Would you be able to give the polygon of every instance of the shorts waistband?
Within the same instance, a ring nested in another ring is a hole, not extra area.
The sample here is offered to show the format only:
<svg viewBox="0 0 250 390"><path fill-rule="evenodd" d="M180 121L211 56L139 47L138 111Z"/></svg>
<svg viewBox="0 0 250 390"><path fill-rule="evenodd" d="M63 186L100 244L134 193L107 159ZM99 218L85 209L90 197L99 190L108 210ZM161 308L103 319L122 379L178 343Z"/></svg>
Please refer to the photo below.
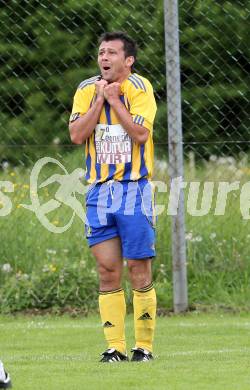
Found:
<svg viewBox="0 0 250 390"><path fill-rule="evenodd" d="M102 186L100 185L105 184L110 185L112 183L116 183L127 184L131 182L137 183L135 182L141 183L146 182L150 182L153 180L146 178L140 178L137 180L119 180L111 179L103 182L99 182L91 184L91 188L93 186Z"/></svg>

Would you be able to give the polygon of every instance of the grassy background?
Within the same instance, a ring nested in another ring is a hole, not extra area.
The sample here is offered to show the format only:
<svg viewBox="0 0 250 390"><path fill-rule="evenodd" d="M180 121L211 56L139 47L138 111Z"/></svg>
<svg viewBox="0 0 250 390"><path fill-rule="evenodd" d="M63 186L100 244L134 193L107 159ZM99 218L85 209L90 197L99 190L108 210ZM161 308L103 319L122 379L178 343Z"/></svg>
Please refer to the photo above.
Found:
<svg viewBox="0 0 250 390"><path fill-rule="evenodd" d="M250 386L249 369L250 347L250 314L232 315L219 313L211 315L195 313L191 315L158 318L155 342L155 361L148 363L124 363L109 365L98 363L99 355L106 347L104 343L99 317L93 316L83 318L53 317L49 316L41 317L0 317L0 343L1 357L10 372L15 390L45 389L95 389L100 390L133 389L157 390L161 389L182 390L190 389L195 390L221 389L240 390L248 390ZM133 320L131 315L127 317L126 329L128 349L134 346L133 331Z"/></svg>
<svg viewBox="0 0 250 390"><path fill-rule="evenodd" d="M34 308L54 308L77 307L86 312L96 308L97 278L94 260L90 254L84 236L84 228L80 219L76 216L70 229L63 234L55 234L46 230L31 211L20 207L20 203L30 204L29 176L34 161L29 168L10 168L0 174L0 180L9 180L14 183L14 192L5 194L11 199L13 206L11 214L5 217L0 217L1 243L0 250L0 309L6 312ZM211 210L205 217L195 217L186 212L187 267L189 282L189 302L191 307L216 306L237 309L250 310L250 288L249 284L250 270L249 258L250 252L250 220L243 220L240 210L240 191L229 194L225 216L215 216L214 212L218 181L240 181L241 185L249 180L250 172L246 167L246 161L236 160L229 158L220 159L212 155L210 161L205 161L194 164L192 158L186 161L185 176L186 181L215 181L215 190ZM159 307L172 309L171 230L171 220L166 211L158 217L157 232L157 257L154 262L154 278L157 289ZM81 165L82 155L81 147L72 153L56 150L48 151L46 155L57 158L70 172ZM55 226L62 226L69 221L72 211L65 205L47 215L49 219ZM59 184L53 184L38 191L41 203L53 198ZM166 163L156 160L156 179L168 182L166 175ZM63 173L54 165L50 164L41 172L40 183L55 173ZM157 204L168 205L168 193L159 193L157 195ZM124 284L129 305L131 306L131 292L126 276ZM43 149L37 151L37 159L45 156ZM9 272L4 271L4 264L9 265ZM79 195L78 199L84 204L84 197ZM187 200L189 186L185 191Z"/></svg>

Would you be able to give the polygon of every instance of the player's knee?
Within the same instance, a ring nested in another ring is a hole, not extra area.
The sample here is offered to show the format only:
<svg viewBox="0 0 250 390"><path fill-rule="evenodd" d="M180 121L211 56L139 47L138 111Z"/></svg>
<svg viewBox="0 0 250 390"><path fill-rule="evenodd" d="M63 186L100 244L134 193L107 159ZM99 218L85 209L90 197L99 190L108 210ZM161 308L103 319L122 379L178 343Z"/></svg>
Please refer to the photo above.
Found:
<svg viewBox="0 0 250 390"><path fill-rule="evenodd" d="M117 269L112 267L108 267L108 266L104 264L99 264L98 267L99 278L101 282L111 283L116 280L119 279L119 273Z"/></svg>
<svg viewBox="0 0 250 390"><path fill-rule="evenodd" d="M148 262L148 260L140 261L134 260L130 260L132 261L128 261L128 268L130 280L133 288L138 289L138 288L142 288L150 284L152 280L151 271L151 263Z"/></svg>
<svg viewBox="0 0 250 390"><path fill-rule="evenodd" d="M140 288L144 287L149 284L150 284L151 280L151 276L146 273L142 272L137 272L139 273L130 273L130 280L134 288Z"/></svg>
<svg viewBox="0 0 250 390"><path fill-rule="evenodd" d="M148 267L142 266L138 264L135 263L137 262L129 262L128 266L129 274L130 279L132 284L134 288L139 288L143 287L149 283L151 282L151 271L150 273Z"/></svg>

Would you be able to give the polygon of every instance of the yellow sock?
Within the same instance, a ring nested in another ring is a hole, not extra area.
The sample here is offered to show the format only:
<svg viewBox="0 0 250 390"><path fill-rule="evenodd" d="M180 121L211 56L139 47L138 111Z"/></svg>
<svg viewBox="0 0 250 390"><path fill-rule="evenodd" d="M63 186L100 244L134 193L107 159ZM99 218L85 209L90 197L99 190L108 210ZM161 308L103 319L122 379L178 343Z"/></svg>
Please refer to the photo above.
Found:
<svg viewBox="0 0 250 390"><path fill-rule="evenodd" d="M126 353L125 332L125 323L124 325L126 310L126 305L125 301L124 292L122 289L106 292L100 292L99 299L99 306L101 318L104 330L104 334L108 344L108 348L114 348L123 354Z"/></svg>
<svg viewBox="0 0 250 390"><path fill-rule="evenodd" d="M155 325L156 309L156 297L155 290L152 283L148 286L137 290L133 290L134 294L133 302L134 310L134 320L135 334L136 348L142 348L146 349L152 353L153 347L153 341Z"/></svg>

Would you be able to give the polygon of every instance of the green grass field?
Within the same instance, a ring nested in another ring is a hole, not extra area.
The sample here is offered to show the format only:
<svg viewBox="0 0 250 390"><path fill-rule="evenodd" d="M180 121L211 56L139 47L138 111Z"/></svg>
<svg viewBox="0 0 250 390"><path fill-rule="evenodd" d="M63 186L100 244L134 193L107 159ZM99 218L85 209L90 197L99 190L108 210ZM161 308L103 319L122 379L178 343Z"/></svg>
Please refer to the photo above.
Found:
<svg viewBox="0 0 250 390"><path fill-rule="evenodd" d="M250 314L200 314L195 312L184 316L162 317L158 318L155 342L155 361L147 363L121 363L110 365L98 363L99 353L105 349L99 317L95 316L85 318L51 317L0 317L0 354L12 376L13 386L15 390L51 390L74 390L87 389L106 390L129 389L157 390L161 389L182 390L224 389L229 390L248 390L250 386ZM126 325L128 348L133 347L133 321L132 316L128 316Z"/></svg>

